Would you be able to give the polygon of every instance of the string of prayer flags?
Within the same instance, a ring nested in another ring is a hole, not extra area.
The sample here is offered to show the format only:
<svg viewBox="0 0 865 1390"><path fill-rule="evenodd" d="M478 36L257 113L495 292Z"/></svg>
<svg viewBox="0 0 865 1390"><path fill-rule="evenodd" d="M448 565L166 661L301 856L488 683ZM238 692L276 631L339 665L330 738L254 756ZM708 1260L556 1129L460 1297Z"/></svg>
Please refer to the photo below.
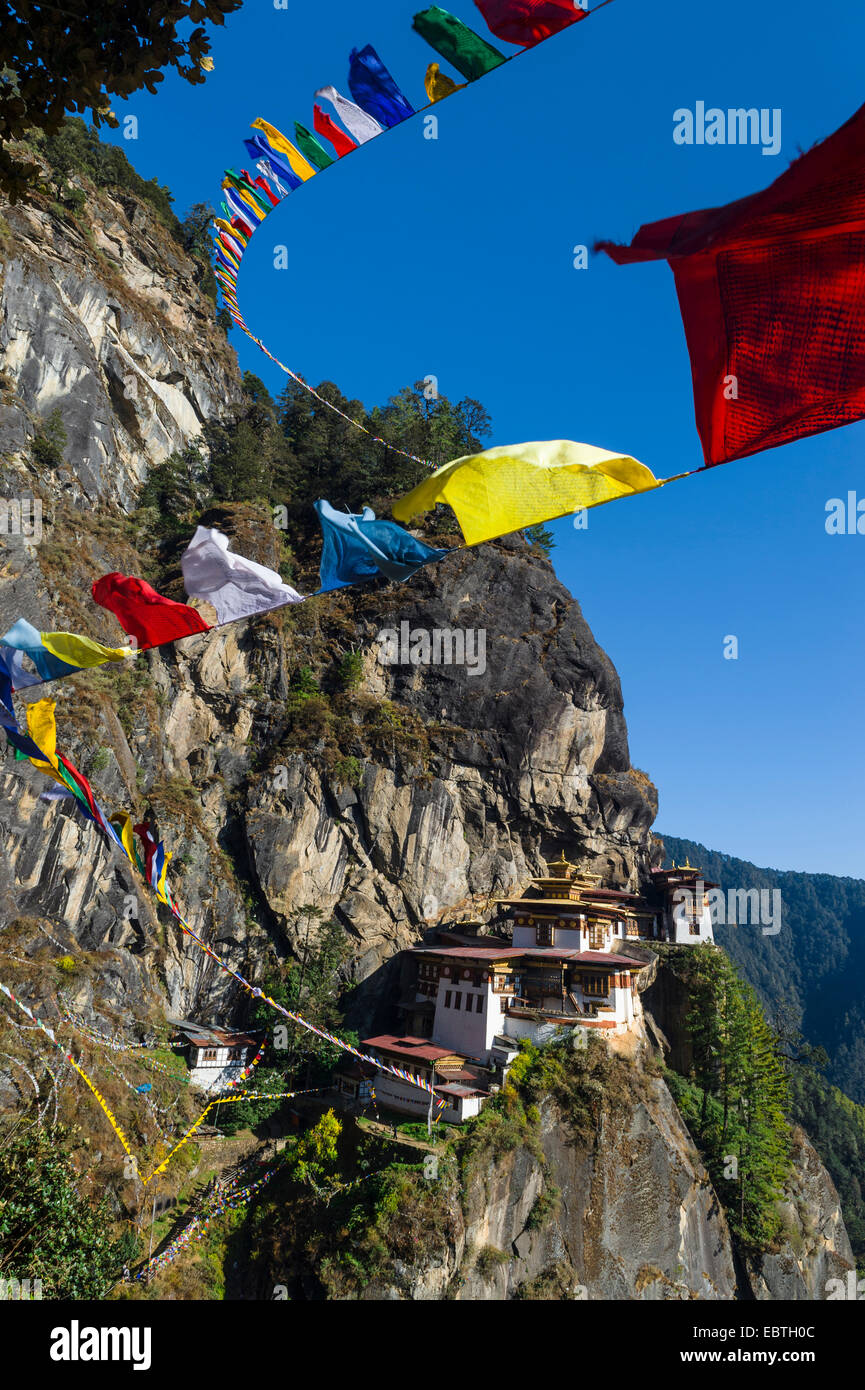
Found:
<svg viewBox="0 0 865 1390"><path fill-rule="evenodd" d="M94 601L114 614L126 634L134 638L139 649L154 647L194 634L208 631L210 626L195 609L186 604L176 602L160 595L147 581L113 571L95 582L91 588Z"/></svg>
<svg viewBox="0 0 865 1390"><path fill-rule="evenodd" d="M382 126L362 108L339 93L335 87L328 85L317 90L315 94L316 98L325 99L333 105L342 123L357 143L362 144L382 133Z"/></svg>
<svg viewBox="0 0 865 1390"><path fill-rule="evenodd" d="M144 846L144 874L149 884L156 892L161 901L167 902L166 884L165 883L168 863L172 856L171 852L166 853L162 842L157 841L149 824L144 822L134 826L134 830Z"/></svg>
<svg viewBox="0 0 865 1390"><path fill-rule="evenodd" d="M663 484L649 469L631 457L565 439L497 447L457 459L443 466L392 505L393 516L404 522L444 501L449 504L455 512L467 544L472 545L621 497L649 491Z"/></svg>
<svg viewBox="0 0 865 1390"><path fill-rule="evenodd" d="M61 1055L84 1081L96 1099L120 1141L126 1153L132 1157L132 1152L125 1135L105 1099L94 1083L81 1066L56 1038L52 1029L33 1013L28 1006L18 999L8 987L0 980L0 991L14 1003L48 1038Z"/></svg>
<svg viewBox="0 0 865 1390"><path fill-rule="evenodd" d="M266 612L289 603L302 602L302 596L283 581L277 572L230 551L228 538L217 530L199 526L181 558L185 586L189 595L206 601L214 607L220 624Z"/></svg>
<svg viewBox="0 0 865 1390"><path fill-rule="evenodd" d="M404 581L429 561L443 558L447 551L431 548L394 523L376 520L375 513L367 506L360 515L339 512L323 499L314 503L323 533L323 546L320 569L321 592L325 592L382 574L394 580Z"/></svg>
<svg viewBox="0 0 865 1390"><path fill-rule="evenodd" d="M414 109L397 85L371 44L360 50L353 48L351 52L348 83L352 96L357 103L384 128L391 128L414 114Z"/></svg>
<svg viewBox="0 0 865 1390"><path fill-rule="evenodd" d="M533 46L586 17L588 11L579 0L474 0L492 34L501 40L525 47Z"/></svg>
<svg viewBox="0 0 865 1390"><path fill-rule="evenodd" d="M865 109L863 105L839 130L804 153L766 190L721 207L674 216L642 227L628 247L602 240L597 246L618 264L666 258L673 272L691 360L696 419L706 466L713 466L849 423L865 416Z"/></svg>
<svg viewBox="0 0 865 1390"><path fill-rule="evenodd" d="M297 1013L284 1007L261 989L251 984L241 973L230 966L209 946L205 943L184 918L173 899L165 879L164 862L160 862L154 849L151 853L149 865L142 865L136 853L134 860L149 883L157 876L160 899L170 910L181 928L218 967L235 980L255 999L262 999L284 1017L345 1051L430 1093L436 1095L434 1084L366 1053L327 1030L316 1026ZM95 823L132 859L113 822L97 806L98 814ZM42 764L42 769L51 773L51 766L45 753L39 747L35 749L37 765ZM48 742L55 736L52 705L52 718L46 732ZM135 828L145 832L156 845L149 827L144 825ZM60 758L63 767L77 772L68 760ZM446 1103L444 1098L435 1096L440 1110ZM7 737L12 741L12 731L6 729ZM151 847L144 835L146 851ZM88 819L94 819L83 806Z"/></svg>
<svg viewBox="0 0 865 1390"><path fill-rule="evenodd" d="M436 52L448 62L470 82L476 80L506 61L504 55L461 21L447 11L437 6L433 6L413 16L413 28Z"/></svg>
<svg viewBox="0 0 865 1390"><path fill-rule="evenodd" d="M339 158L358 148L358 143L338 127L329 114L328 115L317 103L314 107L314 129L321 135L328 139L333 146Z"/></svg>

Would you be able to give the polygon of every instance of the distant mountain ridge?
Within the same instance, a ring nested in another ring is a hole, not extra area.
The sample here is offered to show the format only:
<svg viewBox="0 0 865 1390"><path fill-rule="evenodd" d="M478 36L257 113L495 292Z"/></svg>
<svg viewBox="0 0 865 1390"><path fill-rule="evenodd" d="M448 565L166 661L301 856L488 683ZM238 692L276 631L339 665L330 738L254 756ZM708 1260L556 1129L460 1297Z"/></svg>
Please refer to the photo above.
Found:
<svg viewBox="0 0 865 1390"><path fill-rule="evenodd" d="M781 932L765 936L758 925L716 926L715 936L760 995L772 1016L786 1003L801 1012L801 1030L810 1043L823 1046L831 1058L826 1077L860 1105L865 1101L865 880L829 875L767 869L710 849L694 841L663 834L667 865L687 861L703 868L706 880L719 883L722 889L778 889L781 893Z"/></svg>

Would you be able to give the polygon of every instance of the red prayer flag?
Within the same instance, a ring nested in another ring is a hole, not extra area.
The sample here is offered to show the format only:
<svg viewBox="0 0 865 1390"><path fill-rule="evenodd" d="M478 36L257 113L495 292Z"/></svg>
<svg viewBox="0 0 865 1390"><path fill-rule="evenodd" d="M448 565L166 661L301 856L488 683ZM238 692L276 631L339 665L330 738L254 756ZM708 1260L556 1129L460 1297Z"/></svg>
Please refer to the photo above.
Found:
<svg viewBox="0 0 865 1390"><path fill-rule="evenodd" d="M321 107L316 104L314 108L314 127L317 132L329 140L340 157L357 148L357 143L343 131Z"/></svg>
<svg viewBox="0 0 865 1390"><path fill-rule="evenodd" d="M573 0L474 0L491 32L500 39L526 47L531 46L561 31L572 24L586 17L588 11L578 7Z"/></svg>
<svg viewBox="0 0 865 1390"><path fill-rule="evenodd" d="M113 571L93 583L92 592L94 600L115 615L126 633L135 638L139 649L154 647L193 634L207 631L210 627L196 610L189 606L163 597L145 581Z"/></svg>
<svg viewBox="0 0 865 1390"><path fill-rule="evenodd" d="M265 194L272 207L276 207L280 200L276 197L270 189L265 180L261 177L254 179L250 173L246 170L242 169L241 174L253 188Z"/></svg>
<svg viewBox="0 0 865 1390"><path fill-rule="evenodd" d="M697 426L707 467L853 422L865 416L865 105L836 132L801 156L768 189L725 206L676 216L642 227L628 247L600 241L594 249L606 251L617 264L667 258L673 271L691 360Z"/></svg>

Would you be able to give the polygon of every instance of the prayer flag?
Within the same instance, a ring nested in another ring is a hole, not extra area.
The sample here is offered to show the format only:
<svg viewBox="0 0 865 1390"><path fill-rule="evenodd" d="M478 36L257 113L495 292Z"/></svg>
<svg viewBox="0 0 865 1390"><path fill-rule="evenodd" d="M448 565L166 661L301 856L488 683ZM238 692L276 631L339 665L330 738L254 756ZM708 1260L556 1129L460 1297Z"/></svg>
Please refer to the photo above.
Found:
<svg viewBox="0 0 865 1390"><path fill-rule="evenodd" d="M349 137L317 103L314 107L314 126L317 132L327 138L336 150L338 157L342 157L358 147L357 142Z"/></svg>
<svg viewBox="0 0 865 1390"><path fill-rule="evenodd" d="M216 611L219 624L265 612L284 605L303 601L300 594L282 580L277 572L230 551L228 538L217 530L199 526L181 559L185 585L190 597L198 597L210 603Z"/></svg>
<svg viewBox="0 0 865 1390"><path fill-rule="evenodd" d="M314 93L317 98L323 98L331 102L343 124L357 142L361 144L382 133L382 127L376 120L360 107L342 95L332 86L325 86Z"/></svg>
<svg viewBox="0 0 865 1390"><path fill-rule="evenodd" d="M447 463L392 505L395 518L403 522L443 501L453 508L467 543L471 545L617 498L661 486L649 469L631 457L565 439L497 447Z"/></svg>
<svg viewBox="0 0 865 1390"><path fill-rule="evenodd" d="M834 134L804 153L767 189L724 206L675 216L642 227L628 247L604 241L598 244L617 264L666 258L673 271L690 354L697 426L707 467L853 422L865 416L865 105Z"/></svg>
<svg viewBox="0 0 865 1390"><path fill-rule="evenodd" d="M474 0L491 32L499 39L526 47L531 46L557 33L574 23L586 17L589 9L584 9L574 0Z"/></svg>
<svg viewBox="0 0 865 1390"><path fill-rule="evenodd" d="M505 61L505 56L453 15L438 6L433 6L413 16L413 27L438 53L469 81L474 81Z"/></svg>
<svg viewBox="0 0 865 1390"><path fill-rule="evenodd" d="M388 128L395 126L414 114L414 109L399 88L371 44L360 50L352 49L350 57L349 88L356 102L383 127Z"/></svg>
<svg viewBox="0 0 865 1390"><path fill-rule="evenodd" d="M327 501L319 500L315 505L324 536L320 573L321 591L327 591L383 574L391 579L406 580L421 566L431 560L443 558L447 551L431 548L394 523L376 520L374 512L368 507L359 515L337 512Z"/></svg>
<svg viewBox="0 0 865 1390"><path fill-rule="evenodd" d="M176 602L160 595L147 581L113 571L92 584L92 593L95 601L114 614L124 631L136 639L139 648L155 647L197 633L208 631L210 626L195 609L186 604Z"/></svg>
<svg viewBox="0 0 865 1390"><path fill-rule="evenodd" d="M320 170L324 169L335 163L333 158L309 130L296 120L295 125L295 132L298 145L305 157Z"/></svg>

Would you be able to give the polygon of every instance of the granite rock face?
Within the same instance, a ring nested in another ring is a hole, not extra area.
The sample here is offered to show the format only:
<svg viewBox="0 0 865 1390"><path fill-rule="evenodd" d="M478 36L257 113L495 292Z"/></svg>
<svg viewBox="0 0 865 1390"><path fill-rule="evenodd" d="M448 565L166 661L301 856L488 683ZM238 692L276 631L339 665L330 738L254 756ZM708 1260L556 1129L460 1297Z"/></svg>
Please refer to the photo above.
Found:
<svg viewBox="0 0 865 1390"><path fill-rule="evenodd" d="M541 1108L541 1143L547 1166L546 1180L536 1156L521 1146L473 1177L452 1215L457 1237L429 1255L422 1270L402 1266L392 1284L368 1286L364 1298L488 1300L547 1297L583 1300L733 1300L738 1294L731 1240L724 1214L665 1084L654 1078L646 1096L603 1121L590 1151L569 1141L566 1123L551 1100ZM558 1212L538 1225L530 1217L546 1182L558 1188ZM555 1294L542 1292L545 1282L555 1288Z"/></svg>
<svg viewBox="0 0 865 1390"><path fill-rule="evenodd" d="M142 216L140 205L131 198L124 203L103 194L87 230L77 221L32 204L5 208L0 299L0 359L3 375L0 399L0 453L4 466L4 494L29 489L48 506L61 493L84 505L108 501L130 506L151 467L199 436L203 421L225 414L239 397L239 378L234 357L213 320L213 306L196 288L193 264L155 219ZM63 466L47 475L28 456L28 442L55 408L60 411L67 436Z"/></svg>
<svg viewBox="0 0 865 1390"><path fill-rule="evenodd" d="M846 1287L848 1274L856 1268L836 1189L813 1147L802 1130L794 1131L793 1168L790 1180L779 1205L784 1237L779 1250L747 1257L745 1263L749 1285L754 1298L761 1300L824 1300L831 1291L830 1281L840 1281Z"/></svg>

